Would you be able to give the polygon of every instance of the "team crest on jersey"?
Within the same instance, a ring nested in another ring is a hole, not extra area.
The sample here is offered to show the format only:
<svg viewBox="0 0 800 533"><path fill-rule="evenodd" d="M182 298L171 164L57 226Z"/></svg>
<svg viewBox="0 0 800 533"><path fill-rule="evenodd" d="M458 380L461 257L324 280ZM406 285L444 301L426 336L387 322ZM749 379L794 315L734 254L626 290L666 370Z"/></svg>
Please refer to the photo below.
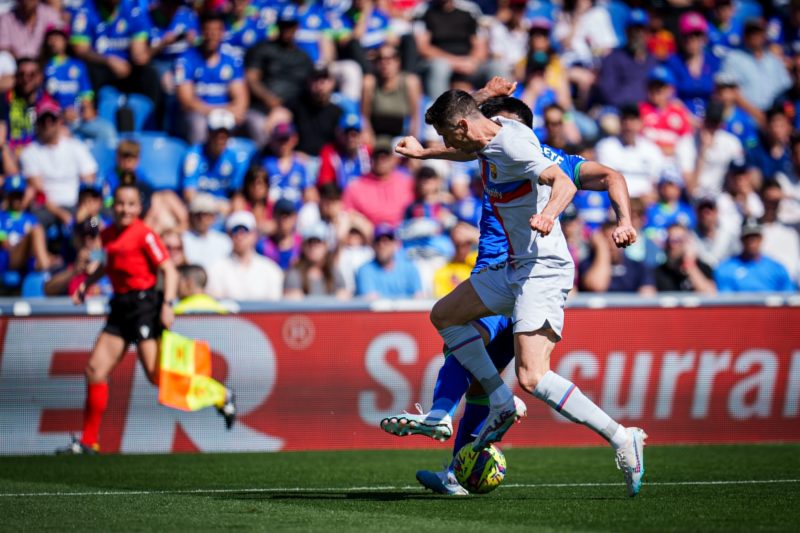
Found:
<svg viewBox="0 0 800 533"><path fill-rule="evenodd" d="M195 173L198 167L199 163L199 158L197 153L193 153L188 155L185 161L184 166L184 171L186 175L190 175Z"/></svg>
<svg viewBox="0 0 800 533"><path fill-rule="evenodd" d="M126 31L127 27L127 23L124 19L120 19L117 23L116 27L116 31L117 33L122 34Z"/></svg>
<svg viewBox="0 0 800 533"><path fill-rule="evenodd" d="M220 166L220 174L224 176L227 176L231 174L232 170L233 170L232 165L229 161L224 161Z"/></svg>
<svg viewBox="0 0 800 533"><path fill-rule="evenodd" d="M321 24L321 20L318 16L314 15L310 15L307 20L307 23L308 27L312 28L316 28L320 26Z"/></svg>
<svg viewBox="0 0 800 533"><path fill-rule="evenodd" d="M81 12L76 15L73 24L73 33L79 34L85 31L87 26L87 18L85 12Z"/></svg>
<svg viewBox="0 0 800 533"><path fill-rule="evenodd" d="M95 48L99 54L103 54L108 49L109 43L108 39L104 36L100 36L102 37L98 38L95 44Z"/></svg>
<svg viewBox="0 0 800 533"><path fill-rule="evenodd" d="M68 77L72 79L77 79L79 75L79 70L77 66L71 66L68 70Z"/></svg>
<svg viewBox="0 0 800 533"><path fill-rule="evenodd" d="M497 169L495 164L491 163L489 163L490 175L490 179L496 181L497 177Z"/></svg>
<svg viewBox="0 0 800 533"><path fill-rule="evenodd" d="M220 72L220 76L222 80L228 80L232 77L233 73L233 72L232 68L228 65L224 65L226 66L223 66Z"/></svg>
<svg viewBox="0 0 800 533"><path fill-rule="evenodd" d="M738 122L737 122L732 125L732 132L736 135L741 135L743 132L744 128L742 123Z"/></svg>
<svg viewBox="0 0 800 533"><path fill-rule="evenodd" d="M59 84L57 79L53 78L49 78L46 83L46 90L49 94L54 95L58 93Z"/></svg>
<svg viewBox="0 0 800 533"><path fill-rule="evenodd" d="M248 30L244 33L243 38L243 43L247 45L251 45L255 40L255 32L252 30Z"/></svg>

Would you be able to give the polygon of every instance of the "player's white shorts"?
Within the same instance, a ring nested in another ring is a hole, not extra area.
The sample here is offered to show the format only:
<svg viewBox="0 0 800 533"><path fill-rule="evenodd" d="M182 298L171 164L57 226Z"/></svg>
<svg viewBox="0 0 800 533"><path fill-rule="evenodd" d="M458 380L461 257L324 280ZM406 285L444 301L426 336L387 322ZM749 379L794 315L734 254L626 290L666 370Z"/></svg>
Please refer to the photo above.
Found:
<svg viewBox="0 0 800 533"><path fill-rule="evenodd" d="M470 282L484 305L496 314L512 317L514 333L532 332L548 326L561 338L564 320L564 309L567 296L573 285L575 267L555 268L531 264L514 267L509 264L501 263L486 268L470 277Z"/></svg>

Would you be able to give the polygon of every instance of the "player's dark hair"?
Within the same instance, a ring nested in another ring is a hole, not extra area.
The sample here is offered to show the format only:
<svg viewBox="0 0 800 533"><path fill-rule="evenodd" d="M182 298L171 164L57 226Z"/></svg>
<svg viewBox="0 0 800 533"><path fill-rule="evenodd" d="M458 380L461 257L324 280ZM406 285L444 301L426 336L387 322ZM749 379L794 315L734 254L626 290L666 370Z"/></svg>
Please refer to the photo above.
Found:
<svg viewBox="0 0 800 533"><path fill-rule="evenodd" d="M425 115L425 123L438 128L452 128L461 120L467 118L474 118L481 115L476 102L472 96L465 91L457 90L449 90L438 97L434 103L427 111Z"/></svg>
<svg viewBox="0 0 800 533"><path fill-rule="evenodd" d="M547 112L554 109L562 113L562 114L565 113L565 109L560 105L556 103L551 103L544 108L542 113L544 117L547 113Z"/></svg>
<svg viewBox="0 0 800 533"><path fill-rule="evenodd" d="M319 194L321 199L332 200L340 200L342 197L342 192L338 185L334 182L328 182L318 187Z"/></svg>
<svg viewBox="0 0 800 533"><path fill-rule="evenodd" d="M530 128L533 128L533 114L531 109L522 101L516 98L508 96L496 97L487 99L480 107L481 113L488 118L492 118L498 115L502 112L506 112L514 115L524 124Z"/></svg>
<svg viewBox="0 0 800 533"><path fill-rule="evenodd" d="M775 105L766 111L765 116L767 122L770 122L774 118L778 116L788 117L787 111L783 107L779 105Z"/></svg>
<svg viewBox="0 0 800 533"><path fill-rule="evenodd" d="M119 183L114 193L115 200L119 191L125 189L132 189L136 191L138 195L140 203L143 202L142 194L138 182L136 174L131 171L121 171L118 177Z"/></svg>
<svg viewBox="0 0 800 533"><path fill-rule="evenodd" d="M212 11L206 11L201 15L200 19L200 23L201 27L210 22L219 22L225 25L225 17L221 13L217 13Z"/></svg>
<svg viewBox="0 0 800 533"><path fill-rule="evenodd" d="M191 264L178 266L179 275L183 278L189 279L198 287L202 289L206 287L208 277L206 271L201 265Z"/></svg>

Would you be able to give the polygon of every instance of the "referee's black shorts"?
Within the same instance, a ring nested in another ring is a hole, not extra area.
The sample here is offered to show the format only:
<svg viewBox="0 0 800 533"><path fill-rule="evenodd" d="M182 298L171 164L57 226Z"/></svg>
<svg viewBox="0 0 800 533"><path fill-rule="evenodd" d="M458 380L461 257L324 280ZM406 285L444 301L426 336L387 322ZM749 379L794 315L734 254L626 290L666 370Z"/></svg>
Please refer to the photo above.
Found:
<svg viewBox="0 0 800 533"><path fill-rule="evenodd" d="M114 296L110 302L110 313L103 331L112 335L123 338L128 344L150 339L159 340L164 329L160 316L163 300L163 293L154 289L134 291Z"/></svg>

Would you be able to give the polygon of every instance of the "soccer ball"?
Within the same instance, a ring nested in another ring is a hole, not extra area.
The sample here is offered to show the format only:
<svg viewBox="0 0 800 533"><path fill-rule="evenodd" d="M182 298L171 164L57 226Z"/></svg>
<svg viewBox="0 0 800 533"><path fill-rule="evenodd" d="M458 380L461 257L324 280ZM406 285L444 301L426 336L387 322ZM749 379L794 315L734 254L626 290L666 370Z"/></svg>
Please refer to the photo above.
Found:
<svg viewBox="0 0 800 533"><path fill-rule="evenodd" d="M506 470L506 458L500 449L493 445L474 452L470 442L458 452L455 458L453 467L455 476L459 483L471 493L483 494L491 492L501 484L505 476Z"/></svg>

